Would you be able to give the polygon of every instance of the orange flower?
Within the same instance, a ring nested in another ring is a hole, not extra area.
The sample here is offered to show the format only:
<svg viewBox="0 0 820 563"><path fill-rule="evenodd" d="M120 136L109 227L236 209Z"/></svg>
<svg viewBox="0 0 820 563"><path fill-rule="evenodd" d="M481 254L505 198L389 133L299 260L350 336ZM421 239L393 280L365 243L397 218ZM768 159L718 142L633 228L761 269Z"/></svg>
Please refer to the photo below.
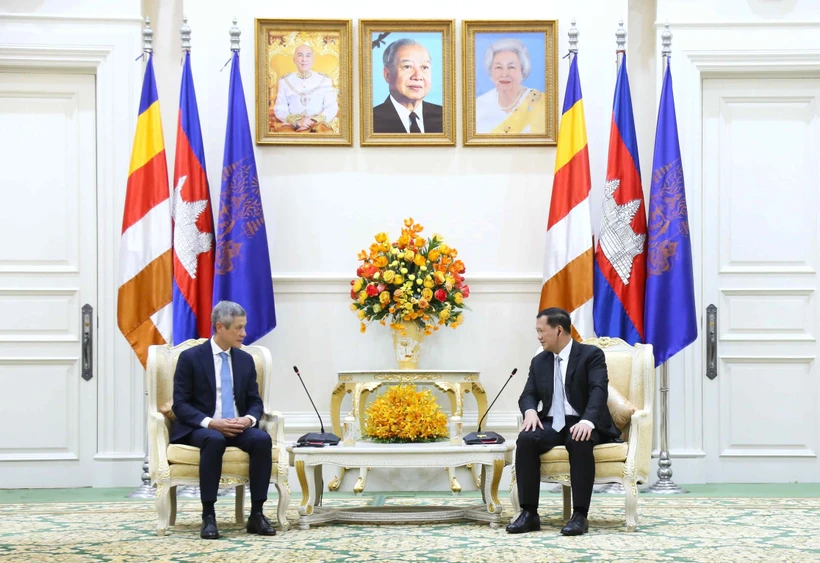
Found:
<svg viewBox="0 0 820 563"><path fill-rule="evenodd" d="M428 253L428 259L432 262L436 262L439 258L441 253L437 250L433 250Z"/></svg>
<svg viewBox="0 0 820 563"><path fill-rule="evenodd" d="M426 260L424 256L420 254L416 254L414 258L414 262L416 266L423 266L426 264Z"/></svg>
<svg viewBox="0 0 820 563"><path fill-rule="evenodd" d="M404 225L407 227L411 227L414 223L414 221L412 217L404 219Z"/></svg>
<svg viewBox="0 0 820 563"><path fill-rule="evenodd" d="M410 241L410 236L407 234L402 234L398 240L397 242L398 246L398 248L403 249L407 247Z"/></svg>
<svg viewBox="0 0 820 563"><path fill-rule="evenodd" d="M361 250L358 254L357 258L360 260L364 261L365 260L368 258L368 255L366 251L365 250Z"/></svg>
<svg viewBox="0 0 820 563"><path fill-rule="evenodd" d="M382 232L375 235L375 240L379 243L383 243L388 240L386 239L388 238L386 233Z"/></svg>
<svg viewBox="0 0 820 563"><path fill-rule="evenodd" d="M379 268L383 268L387 266L388 262L387 258L383 255L379 255L374 261L374 265L378 267Z"/></svg>

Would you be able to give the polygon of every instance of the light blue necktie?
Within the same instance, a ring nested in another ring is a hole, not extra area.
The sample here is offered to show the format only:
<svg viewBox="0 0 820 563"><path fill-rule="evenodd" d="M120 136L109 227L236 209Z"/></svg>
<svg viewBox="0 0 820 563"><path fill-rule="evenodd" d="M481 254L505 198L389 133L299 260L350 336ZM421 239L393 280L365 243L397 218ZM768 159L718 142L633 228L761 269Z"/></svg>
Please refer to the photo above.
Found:
<svg viewBox="0 0 820 563"><path fill-rule="evenodd" d="M554 378L554 389L552 401L552 416L553 418L552 427L556 432L560 432L564 428L565 424L564 387L561 372L561 356L555 355Z"/></svg>
<svg viewBox="0 0 820 563"><path fill-rule="evenodd" d="M222 359L220 379L221 379L221 397L222 401L221 412L222 419L227 419L234 418L235 414L234 409L234 400L233 385L229 362L229 355L225 352L220 352L219 355Z"/></svg>

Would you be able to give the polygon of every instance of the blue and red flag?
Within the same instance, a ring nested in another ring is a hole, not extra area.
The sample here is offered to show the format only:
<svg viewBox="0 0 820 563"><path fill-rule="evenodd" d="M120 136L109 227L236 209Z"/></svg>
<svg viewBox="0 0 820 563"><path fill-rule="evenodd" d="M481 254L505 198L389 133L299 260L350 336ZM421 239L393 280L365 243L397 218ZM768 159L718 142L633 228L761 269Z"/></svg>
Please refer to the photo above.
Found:
<svg viewBox="0 0 820 563"><path fill-rule="evenodd" d="M640 169L631 98L626 66L625 54L619 67L614 99L605 190L604 194L601 229L595 255L593 318L597 336L618 337L633 345L644 340L644 309L646 266L646 214L641 183Z"/></svg>
<svg viewBox="0 0 820 563"><path fill-rule="evenodd" d="M192 338L206 338L211 336L211 315L214 275L214 237L213 218L198 110L190 63L190 52L186 52L182 75L174 172L174 184L173 215L174 220L173 245L173 337L175 345Z"/></svg>
<svg viewBox="0 0 820 563"><path fill-rule="evenodd" d="M697 339L697 318L695 304L691 242L685 193L685 186L677 127L672 84L671 68L667 65L661 94L656 133L652 181L649 204L648 256L646 289L645 340L653 345L656 367Z"/></svg>
<svg viewBox="0 0 820 563"><path fill-rule="evenodd" d="M239 51L233 52L228 101L228 118L224 153L219 213L217 219L217 236L213 303L223 300L236 301L247 310L246 343L250 345L275 328L276 320L270 259L265 222L248 116L239 65Z"/></svg>

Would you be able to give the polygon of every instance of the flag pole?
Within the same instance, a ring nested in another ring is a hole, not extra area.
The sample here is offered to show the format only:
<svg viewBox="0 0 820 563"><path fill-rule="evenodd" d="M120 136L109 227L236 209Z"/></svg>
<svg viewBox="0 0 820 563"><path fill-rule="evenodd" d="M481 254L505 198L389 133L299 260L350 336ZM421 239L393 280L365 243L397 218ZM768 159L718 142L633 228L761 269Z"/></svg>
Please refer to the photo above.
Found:
<svg viewBox="0 0 820 563"><path fill-rule="evenodd" d="M668 449L668 393L669 389L668 374L668 362L663 362L661 366L661 383L660 387L661 401L661 428L658 476L658 480L652 485L641 492L663 494L679 494L688 492L672 481L672 463ZM664 74L668 72L669 62L671 54L671 44L672 36L668 21L662 34L662 55L664 63Z"/></svg>
<svg viewBox="0 0 820 563"><path fill-rule="evenodd" d="M147 405L147 389L144 389L143 412L144 441L145 455L142 466L141 481L141 485L129 494L127 498L138 499L156 499L156 489L151 483L149 470L150 470L148 451ZM145 25L142 31L144 60L146 64L153 51L152 45L154 32L150 26L150 19L147 15L145 18Z"/></svg>

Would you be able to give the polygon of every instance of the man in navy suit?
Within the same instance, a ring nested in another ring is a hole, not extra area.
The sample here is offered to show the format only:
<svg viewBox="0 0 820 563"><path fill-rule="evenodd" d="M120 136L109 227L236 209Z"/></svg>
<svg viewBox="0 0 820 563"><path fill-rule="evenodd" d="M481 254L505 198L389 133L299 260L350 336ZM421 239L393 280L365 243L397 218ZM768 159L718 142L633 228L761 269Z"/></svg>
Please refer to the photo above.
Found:
<svg viewBox="0 0 820 563"><path fill-rule="evenodd" d="M250 455L249 475L252 506L246 528L248 533L275 536L275 530L263 514L272 468L272 442L269 434L257 427L263 412L263 403L259 393L254 362L251 355L241 350L247 319L246 311L236 303L221 300L212 310L213 337L205 343L182 352L179 357L174 377L173 410L176 417L171 433L171 442L200 448L200 478L201 500L203 506L201 534L202 539L215 539L219 537L214 510L222 468L222 458L227 446L238 447Z"/></svg>
<svg viewBox="0 0 820 563"><path fill-rule="evenodd" d="M608 374L603 351L597 347L573 341L569 314L561 308L548 308L538 313L536 320L536 332L543 351L532 359L528 379L519 401L519 406L525 420L517 441L515 467L520 503L523 512L505 529L510 533L523 533L540 529L540 520L537 511L539 498L541 455L560 445L565 446L568 452L573 503L573 516L560 532L565 535L581 535L588 531L588 515L595 475L595 464L593 449L594 445L618 440L620 434L613 422L607 406L608 392ZM540 400L543 410L536 411Z"/></svg>
<svg viewBox="0 0 820 563"><path fill-rule="evenodd" d="M383 54L383 76L389 87L390 94L383 103L373 108L373 133L443 133L442 106L422 101L429 92L432 78L432 61L427 49L415 40L409 39L400 39L388 45Z"/></svg>

